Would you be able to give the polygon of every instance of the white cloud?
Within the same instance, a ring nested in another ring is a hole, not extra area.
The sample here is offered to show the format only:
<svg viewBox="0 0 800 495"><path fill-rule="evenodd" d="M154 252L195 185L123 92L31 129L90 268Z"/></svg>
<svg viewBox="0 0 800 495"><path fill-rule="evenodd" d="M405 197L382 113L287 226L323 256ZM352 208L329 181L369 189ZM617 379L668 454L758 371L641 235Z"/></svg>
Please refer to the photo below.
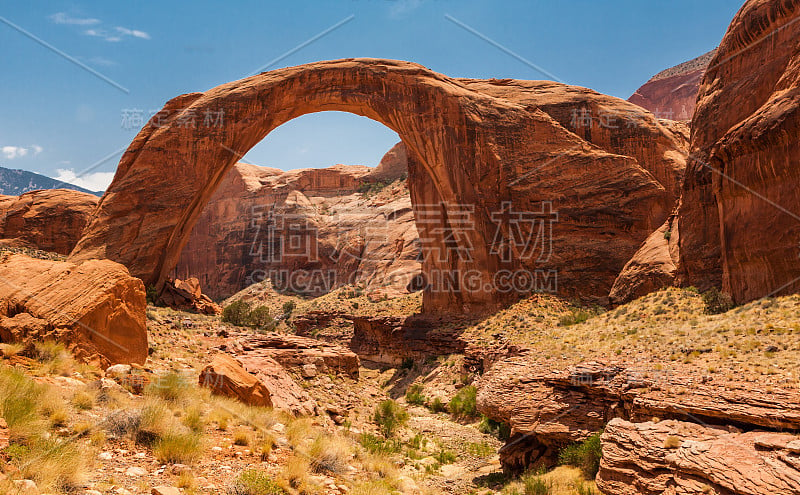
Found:
<svg viewBox="0 0 800 495"><path fill-rule="evenodd" d="M140 30L125 28L126 27L117 26L113 31L97 28L92 28L84 30L84 34L95 37L99 37L109 42L118 42L127 37L149 40L152 37L148 33Z"/></svg>
<svg viewBox="0 0 800 495"><path fill-rule="evenodd" d="M147 40L151 39L150 35L146 32L138 30L117 26L116 28L117 32L123 35L131 36L142 39L147 39Z"/></svg>
<svg viewBox="0 0 800 495"><path fill-rule="evenodd" d="M49 16L51 21L57 24L79 25L82 26L95 25L101 22L99 19L93 18L78 18L72 17L67 14L63 12L59 12Z"/></svg>
<svg viewBox="0 0 800 495"><path fill-rule="evenodd" d="M2 146L0 150L7 160L11 160L23 157L27 155L30 151L34 156L39 154L44 150L41 146L34 144L27 148L18 146Z"/></svg>
<svg viewBox="0 0 800 495"><path fill-rule="evenodd" d="M57 175L54 179L88 189L92 191L103 191L107 189L114 177L114 172L99 172L84 174L78 177L73 169L56 169Z"/></svg>
<svg viewBox="0 0 800 495"><path fill-rule="evenodd" d="M389 13L390 17L394 18L398 18L403 17L408 14L415 10L422 4L422 0L395 0L389 8Z"/></svg>

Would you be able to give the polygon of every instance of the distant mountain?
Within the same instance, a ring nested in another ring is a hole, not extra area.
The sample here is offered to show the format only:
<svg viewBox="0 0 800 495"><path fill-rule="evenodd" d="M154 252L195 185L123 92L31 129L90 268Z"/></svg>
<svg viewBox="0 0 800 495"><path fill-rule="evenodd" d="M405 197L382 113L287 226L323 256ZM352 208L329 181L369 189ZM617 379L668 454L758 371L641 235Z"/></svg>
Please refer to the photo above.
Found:
<svg viewBox="0 0 800 495"><path fill-rule="evenodd" d="M84 188L63 182L46 176L31 172L22 170L0 167L0 194L7 195L17 196L29 191L41 189L69 189L101 196L102 192L91 191Z"/></svg>
<svg viewBox="0 0 800 495"><path fill-rule="evenodd" d="M627 100L654 113L657 117L669 119L686 121L692 118L701 81L706 69L716 53L715 49L697 58L662 71L654 76Z"/></svg>

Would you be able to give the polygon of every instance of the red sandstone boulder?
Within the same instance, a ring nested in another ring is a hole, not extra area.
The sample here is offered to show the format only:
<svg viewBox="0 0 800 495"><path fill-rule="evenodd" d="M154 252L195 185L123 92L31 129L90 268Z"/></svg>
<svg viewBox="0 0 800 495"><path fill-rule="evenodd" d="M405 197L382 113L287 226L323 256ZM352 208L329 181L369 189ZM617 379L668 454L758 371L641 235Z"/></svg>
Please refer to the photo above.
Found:
<svg viewBox="0 0 800 495"><path fill-rule="evenodd" d="M132 277L124 266L108 260L90 260L78 263L42 260L17 254L0 257L0 336L2 340L27 343L49 338L67 344L79 359L96 363L104 368L113 363L144 363L148 353L147 334L145 324L145 291L141 281Z"/></svg>
<svg viewBox="0 0 800 495"><path fill-rule="evenodd" d="M314 413L316 405L307 393L295 383L283 367L273 359L267 356L235 358L221 353L200 373L199 384L209 388L215 393L235 398L247 404L269 407L295 415L310 415Z"/></svg>
<svg viewBox="0 0 800 495"><path fill-rule="evenodd" d="M679 282L704 290L711 286L720 286L738 303L769 295L791 293L800 289L800 216L800 196L796 193L800 179L800 97L800 22L800 1L749 0L735 16L704 76L692 124L691 161L688 165L679 217L680 245Z"/></svg>
<svg viewBox="0 0 800 495"><path fill-rule="evenodd" d="M218 354L201 372L199 378L200 385L211 389L213 393L235 398L246 404L255 406L272 407L271 394L265 385L254 376L246 371L234 358L224 354Z"/></svg>
<svg viewBox="0 0 800 495"><path fill-rule="evenodd" d="M222 313L222 308L202 292L199 282L197 278L191 277L185 280L176 279L167 281L159 295L160 302L174 309L193 312L210 315L218 315Z"/></svg>
<svg viewBox="0 0 800 495"><path fill-rule="evenodd" d="M0 245L5 246L32 248L67 255L74 248L99 200L97 196L77 191L64 189L36 190L17 196L0 196Z"/></svg>
<svg viewBox="0 0 800 495"><path fill-rule="evenodd" d="M694 59L663 71L654 76L627 100L648 110L658 117L674 120L686 121L691 120L694 111L701 80L709 63L716 53L716 49Z"/></svg>

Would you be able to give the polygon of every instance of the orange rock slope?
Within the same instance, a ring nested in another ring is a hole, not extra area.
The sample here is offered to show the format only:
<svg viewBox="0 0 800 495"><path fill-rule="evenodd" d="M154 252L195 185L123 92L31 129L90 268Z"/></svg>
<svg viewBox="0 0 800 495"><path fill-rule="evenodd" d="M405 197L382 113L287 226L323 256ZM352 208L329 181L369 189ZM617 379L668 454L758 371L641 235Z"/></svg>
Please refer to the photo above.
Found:
<svg viewBox="0 0 800 495"><path fill-rule="evenodd" d="M679 281L703 289L713 285L722 286L738 303L765 296L794 292L800 289L800 197L797 192L800 179L800 63L800 0L750 0L736 15L704 77L692 126L691 161L688 165L678 222L680 233Z"/></svg>
<svg viewBox="0 0 800 495"><path fill-rule="evenodd" d="M648 234L663 223L673 206L682 168L682 139L669 127L634 105L581 88L557 84L500 80L476 81L449 78L413 63L370 59L346 59L275 70L170 100L156 119L145 126L123 156L114 179L80 242L71 255L72 259L108 258L121 262L147 283L163 283L170 275L203 209L238 159L276 127L305 113L327 110L347 111L371 118L398 132L408 152L410 193L423 252L423 308L430 312L488 311L539 289L601 302L605 301L614 279ZM199 118L224 113L222 123Z"/></svg>

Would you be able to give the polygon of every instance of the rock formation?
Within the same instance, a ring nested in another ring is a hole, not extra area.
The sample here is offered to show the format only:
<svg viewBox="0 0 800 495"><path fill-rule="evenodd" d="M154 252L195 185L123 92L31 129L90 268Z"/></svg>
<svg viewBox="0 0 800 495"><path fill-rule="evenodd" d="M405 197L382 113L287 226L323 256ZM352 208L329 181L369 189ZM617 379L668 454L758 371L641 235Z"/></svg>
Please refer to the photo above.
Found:
<svg viewBox="0 0 800 495"><path fill-rule="evenodd" d="M665 287L673 284L675 280L679 255L678 248L679 235L675 218L671 216L668 221L648 237L636 253L625 266L612 287L609 297L609 303L616 305L623 304Z"/></svg>
<svg viewBox="0 0 800 495"><path fill-rule="evenodd" d="M238 358L246 361L252 358L270 357L286 368L307 374L312 373L342 373L354 378L359 376L359 357L351 351L339 346L318 340L301 336L272 333L254 335L247 335L237 339L235 346Z"/></svg>
<svg viewBox="0 0 800 495"><path fill-rule="evenodd" d="M608 421L618 417L633 422L644 422L653 418L672 419L709 424L734 424L754 428L800 430L800 394L790 389L775 389L769 392L748 382L729 381L716 383L692 372L663 371L642 365L606 365L599 363L587 363L564 370L555 370L537 361L536 353L529 351L498 362L481 379L478 386L477 406L479 411L492 419L510 424L512 436L500 452L500 460L508 471L521 472L535 463L554 464L560 448L570 443L583 440L593 433L601 430Z"/></svg>
<svg viewBox="0 0 800 495"><path fill-rule="evenodd" d="M702 78L711 60L716 53L715 49L696 58L660 72L654 76L631 96L628 101L649 110L658 117L672 120L687 121L692 119Z"/></svg>
<svg viewBox="0 0 800 495"><path fill-rule="evenodd" d="M144 363L148 354L147 334L145 324L145 291L141 281L132 277L124 266L108 260L89 260L82 262L65 262L36 259L18 254L6 254L0 260L0 339L4 342L20 342L28 344L44 340L54 340L66 344L79 359L97 364L104 368L113 363Z"/></svg>
<svg viewBox="0 0 800 495"><path fill-rule="evenodd" d="M604 303L615 277L647 236L666 220L675 200L674 190L682 168L681 145L674 132L637 106L584 89L557 84L501 80L473 81L449 78L413 63L370 59L345 59L276 70L170 100L161 112L142 129L122 158L115 177L83 237L71 254L72 259L108 258L121 262L147 283L161 285L169 277L203 209L238 159L276 127L303 114L324 110L346 111L374 119L399 133L408 153L409 187L423 252L423 308L430 312L488 311L534 291L547 290ZM598 128L584 129L587 113L598 112ZM200 117L224 113L223 121ZM574 120L574 133L562 124Z"/></svg>
<svg viewBox="0 0 800 495"><path fill-rule="evenodd" d="M202 292L199 282L196 278L191 277L185 280L176 279L167 281L160 292L159 297L159 303L175 309L211 315L217 315L222 313L222 308Z"/></svg>
<svg viewBox="0 0 800 495"><path fill-rule="evenodd" d="M74 248L99 200L96 195L65 189L53 190L38 190L25 193L19 196L0 196L0 246L31 248L67 255Z"/></svg>
<svg viewBox="0 0 800 495"><path fill-rule="evenodd" d="M719 285L737 302L745 302L760 297L797 291L800 286L800 205L796 187L800 180L800 150L797 145L800 138L800 57L800 25L796 22L800 13L800 1L749 0L736 15L704 76L692 125L691 160L688 164L678 222L680 233L679 282L703 289Z"/></svg>
<svg viewBox="0 0 800 495"><path fill-rule="evenodd" d="M280 364L268 357L248 360L249 365L224 354L219 354L202 371L199 377L200 385L211 389L213 393L232 397L250 405L270 407L295 415L308 415L314 413L315 407L312 399L290 377Z"/></svg>
<svg viewBox="0 0 800 495"><path fill-rule="evenodd" d="M701 494L730 495L794 495L800 492L800 436L794 434L759 431L740 432L736 430L672 420L656 422L633 423L615 418L607 426L602 436L603 453L596 484L603 493L618 495L656 495L667 494L682 495Z"/></svg>
<svg viewBox="0 0 800 495"><path fill-rule="evenodd" d="M358 193L359 187L372 181L375 173L384 181L401 177L404 167L402 146L397 144L376 169L358 166L338 166L322 169L307 169L284 172L279 170L239 163L229 172L196 223L173 274L177 277L197 277L205 291L215 299L225 298L253 283L269 278L278 289L315 296L324 294L342 285L355 284L393 296L406 292L406 285L419 271L417 235L409 196L404 184L398 183L375 197Z"/></svg>

